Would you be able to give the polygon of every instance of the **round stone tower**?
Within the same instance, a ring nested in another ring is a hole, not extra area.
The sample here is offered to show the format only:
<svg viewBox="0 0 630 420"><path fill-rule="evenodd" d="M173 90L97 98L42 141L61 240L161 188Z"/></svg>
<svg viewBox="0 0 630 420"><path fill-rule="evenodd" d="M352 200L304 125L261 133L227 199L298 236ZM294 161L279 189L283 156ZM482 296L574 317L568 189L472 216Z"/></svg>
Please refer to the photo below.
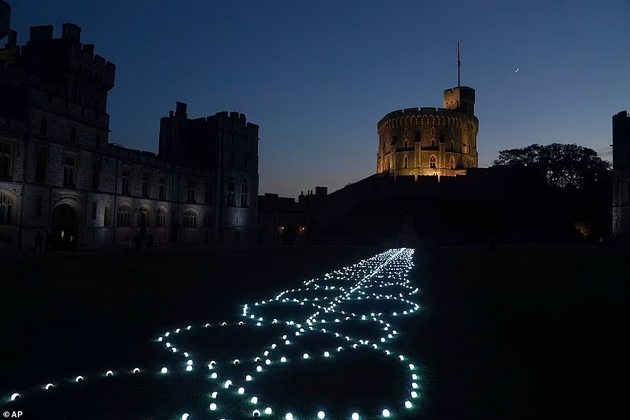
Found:
<svg viewBox="0 0 630 420"><path fill-rule="evenodd" d="M449 176L464 175L467 168L478 168L477 136L479 123L474 114L475 90L464 85L444 91L444 108L412 108L390 112L378 124L379 147L377 157L377 174L428 176Z"/></svg>

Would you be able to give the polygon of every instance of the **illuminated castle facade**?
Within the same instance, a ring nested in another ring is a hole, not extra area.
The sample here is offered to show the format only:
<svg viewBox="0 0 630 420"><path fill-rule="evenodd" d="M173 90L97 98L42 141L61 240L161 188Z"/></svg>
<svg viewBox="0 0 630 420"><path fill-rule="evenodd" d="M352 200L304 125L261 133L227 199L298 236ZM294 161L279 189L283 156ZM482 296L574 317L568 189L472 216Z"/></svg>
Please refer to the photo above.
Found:
<svg viewBox="0 0 630 420"><path fill-rule="evenodd" d="M410 108L391 112L378 122L377 128L379 140L377 159L377 174L389 174L395 176L451 176L464 175L467 168L478 168L477 135L480 123L474 114L475 90L464 85L444 91L444 108Z"/></svg>
<svg viewBox="0 0 630 420"><path fill-rule="evenodd" d="M64 24L60 38L53 38L53 26L30 27L30 40L23 46L17 45L17 33L9 27L10 8L4 0L0 0L0 40L8 37L4 48L0 48L0 245L27 249L34 246L36 233L49 231L52 235L54 249L83 249L107 247L128 243L137 234L153 233L158 243L256 242L258 183L258 126L246 121L245 115L235 112L222 112L206 117L189 119L185 103L177 103L176 110L160 121L159 153L129 149L109 142L108 94L115 84L116 66L94 52L94 45L81 43L81 27L68 23Z"/></svg>

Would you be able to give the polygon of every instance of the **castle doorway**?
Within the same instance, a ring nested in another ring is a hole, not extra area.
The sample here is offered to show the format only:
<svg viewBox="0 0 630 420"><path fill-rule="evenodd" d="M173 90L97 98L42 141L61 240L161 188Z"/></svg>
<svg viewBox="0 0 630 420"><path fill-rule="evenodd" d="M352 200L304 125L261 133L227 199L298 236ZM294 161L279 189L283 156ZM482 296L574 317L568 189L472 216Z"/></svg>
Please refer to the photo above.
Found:
<svg viewBox="0 0 630 420"><path fill-rule="evenodd" d="M297 228L295 226L291 225L285 225L283 230L282 228L282 234L281 241L282 239L282 244L286 245L290 245L294 243L295 241L296 236L297 232Z"/></svg>
<svg viewBox="0 0 630 420"><path fill-rule="evenodd" d="M54 250L75 250L77 246L80 220L76 211L69 204L61 204L53 209L52 215L51 232L53 240L53 245Z"/></svg>

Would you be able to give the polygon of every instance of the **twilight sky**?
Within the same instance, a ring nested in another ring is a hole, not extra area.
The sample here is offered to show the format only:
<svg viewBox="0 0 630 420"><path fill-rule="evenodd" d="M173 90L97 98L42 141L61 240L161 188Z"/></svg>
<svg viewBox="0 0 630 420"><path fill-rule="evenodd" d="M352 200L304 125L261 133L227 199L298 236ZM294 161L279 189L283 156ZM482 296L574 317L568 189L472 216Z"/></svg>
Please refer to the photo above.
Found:
<svg viewBox="0 0 630 420"><path fill-rule="evenodd" d="M60 36L62 22L73 22L82 27L82 42L96 44L95 51L117 65L116 87L110 92L111 142L138 149L157 151L159 119L175 108L175 101L187 102L189 117L196 118L225 110L245 113L249 121L260 125L259 163L260 193L271 192L293 197L316 186L328 186L330 192L375 173L378 142L375 125L387 112L408 107L442 106L442 90L456 86L456 42L462 42L462 84L477 89L476 113L480 121L478 144L480 166L488 166L501 150L537 143L577 143L594 149L610 159L611 115L630 108L630 2L626 0L428 1L408 0L273 0L177 1L155 0L12 0L12 27L19 32L18 43L27 42L29 26L54 24L56 37Z"/></svg>

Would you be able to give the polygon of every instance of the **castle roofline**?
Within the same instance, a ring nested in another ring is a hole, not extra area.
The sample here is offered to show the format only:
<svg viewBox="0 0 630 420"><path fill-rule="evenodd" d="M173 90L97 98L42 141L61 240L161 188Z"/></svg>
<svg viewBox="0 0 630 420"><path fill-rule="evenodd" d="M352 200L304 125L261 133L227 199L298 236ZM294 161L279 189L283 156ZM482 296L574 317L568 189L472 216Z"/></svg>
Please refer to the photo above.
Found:
<svg viewBox="0 0 630 420"><path fill-rule="evenodd" d="M426 115L443 115L463 117L469 118L466 114L462 112L445 108L431 107L422 107L420 108L410 108L402 109L390 112L386 115L378 122L377 127L378 128L388 120L395 117L407 116Z"/></svg>

